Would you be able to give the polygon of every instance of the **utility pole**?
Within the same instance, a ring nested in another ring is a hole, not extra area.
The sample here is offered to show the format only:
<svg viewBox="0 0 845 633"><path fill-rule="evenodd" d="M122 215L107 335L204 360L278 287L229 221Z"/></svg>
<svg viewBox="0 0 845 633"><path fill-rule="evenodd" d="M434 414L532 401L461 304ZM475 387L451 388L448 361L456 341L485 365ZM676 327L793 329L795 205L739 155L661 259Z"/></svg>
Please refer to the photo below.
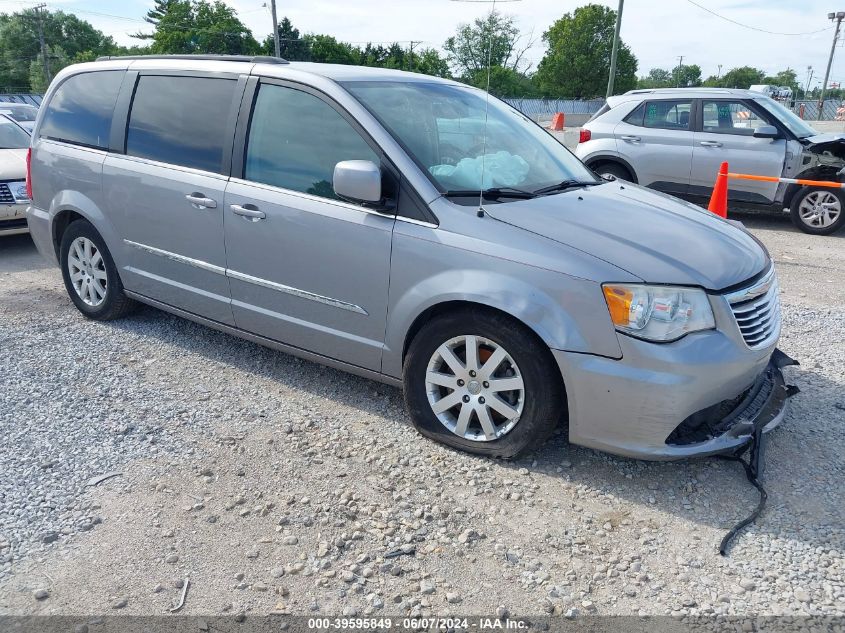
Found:
<svg viewBox="0 0 845 633"><path fill-rule="evenodd" d="M613 95L617 63L617 59L623 10L624 0L619 0L618 5L618 9L616 18L615 31L611 54L609 77L606 96L608 98Z"/></svg>
<svg viewBox="0 0 845 633"><path fill-rule="evenodd" d="M721 76L721 70L723 65L722 64L718 64L718 68L717 77L718 80Z"/></svg>
<svg viewBox="0 0 845 633"><path fill-rule="evenodd" d="M683 65L683 60L684 56L682 55L678 57L679 61L678 67L677 68L676 83L676 87L680 87L680 77Z"/></svg>
<svg viewBox="0 0 845 633"><path fill-rule="evenodd" d="M50 69L49 58L45 41L43 25L43 11L47 6L43 3L33 7L38 17L38 27L40 47L42 58L45 77L48 86L52 80L52 75Z"/></svg>
<svg viewBox="0 0 845 633"><path fill-rule="evenodd" d="M277 17L276 0L271 0L271 10L273 25L274 40L275 52L275 57L280 59L281 55L280 38Z"/></svg>
<svg viewBox="0 0 845 633"><path fill-rule="evenodd" d="M839 37L842 22L845 17L845 11L835 12L828 13L828 19L832 21L836 20L836 27L824 79L821 89L820 98L818 104L819 113L818 114L818 120L822 119L825 96L830 72L837 42Z"/></svg>
<svg viewBox="0 0 845 633"><path fill-rule="evenodd" d="M415 67L414 56L414 47L422 42L412 41L414 40L410 41L409 54L409 71L413 72Z"/></svg>
<svg viewBox="0 0 845 633"><path fill-rule="evenodd" d="M807 68L808 76L804 93L805 93L805 99L807 98L814 71L813 70L812 66L808 66Z"/></svg>

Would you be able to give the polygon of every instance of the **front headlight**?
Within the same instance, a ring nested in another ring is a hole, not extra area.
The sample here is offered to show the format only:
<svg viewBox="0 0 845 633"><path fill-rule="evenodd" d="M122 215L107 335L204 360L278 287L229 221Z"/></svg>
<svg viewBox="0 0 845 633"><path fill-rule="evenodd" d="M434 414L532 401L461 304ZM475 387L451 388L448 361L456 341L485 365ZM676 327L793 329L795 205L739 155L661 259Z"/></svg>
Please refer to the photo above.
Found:
<svg viewBox="0 0 845 633"><path fill-rule="evenodd" d="M603 290L611 318L617 330L637 337L653 341L667 342L676 340L691 332L715 328L715 323L713 313L707 295L703 290L694 288L632 284L603 284Z"/></svg>
<svg viewBox="0 0 845 633"><path fill-rule="evenodd" d="M26 188L26 181L21 181L19 182L9 182L8 186L16 202L21 203L30 201Z"/></svg>

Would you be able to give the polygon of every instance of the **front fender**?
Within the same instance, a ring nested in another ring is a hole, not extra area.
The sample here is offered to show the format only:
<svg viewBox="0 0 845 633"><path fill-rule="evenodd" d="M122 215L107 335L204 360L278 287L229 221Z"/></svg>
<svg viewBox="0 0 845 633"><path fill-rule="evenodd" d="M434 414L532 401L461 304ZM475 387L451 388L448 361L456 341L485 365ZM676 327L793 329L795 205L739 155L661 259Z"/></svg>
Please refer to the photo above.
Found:
<svg viewBox="0 0 845 633"><path fill-rule="evenodd" d="M537 334L550 348L620 358L621 352L604 300L600 284L561 273L465 250L456 252L445 245L406 237L400 234L394 234L394 252L391 276L391 293L385 341L385 350L382 372L400 378L402 371L402 356L407 334L418 317L432 307L449 302L468 302L497 309L518 319Z"/></svg>

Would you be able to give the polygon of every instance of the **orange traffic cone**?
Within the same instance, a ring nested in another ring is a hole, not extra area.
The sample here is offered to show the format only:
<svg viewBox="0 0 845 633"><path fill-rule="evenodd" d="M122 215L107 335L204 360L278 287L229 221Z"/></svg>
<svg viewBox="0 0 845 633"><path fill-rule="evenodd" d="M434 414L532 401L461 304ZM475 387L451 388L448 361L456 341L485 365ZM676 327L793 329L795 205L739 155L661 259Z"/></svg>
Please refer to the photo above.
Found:
<svg viewBox="0 0 845 633"><path fill-rule="evenodd" d="M728 162L722 162L720 167L708 207L708 210L723 218L727 218L727 203L728 181Z"/></svg>
<svg viewBox="0 0 845 633"><path fill-rule="evenodd" d="M559 112L554 114L551 125L551 129L557 131L563 130L565 126L565 115Z"/></svg>

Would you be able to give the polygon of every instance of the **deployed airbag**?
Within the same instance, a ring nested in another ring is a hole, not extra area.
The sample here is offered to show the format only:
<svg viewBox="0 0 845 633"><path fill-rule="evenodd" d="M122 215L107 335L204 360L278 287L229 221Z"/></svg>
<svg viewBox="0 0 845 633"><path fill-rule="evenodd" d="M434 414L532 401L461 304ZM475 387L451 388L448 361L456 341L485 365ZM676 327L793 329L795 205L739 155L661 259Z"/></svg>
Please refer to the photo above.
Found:
<svg viewBox="0 0 845 633"><path fill-rule="evenodd" d="M429 168L430 173L438 179L442 178L447 179L457 188L472 189L485 189L493 187L514 187L523 182L529 171L529 164L520 156L511 154L506 151L500 151L495 153L473 158L463 158L455 165L439 164Z"/></svg>

